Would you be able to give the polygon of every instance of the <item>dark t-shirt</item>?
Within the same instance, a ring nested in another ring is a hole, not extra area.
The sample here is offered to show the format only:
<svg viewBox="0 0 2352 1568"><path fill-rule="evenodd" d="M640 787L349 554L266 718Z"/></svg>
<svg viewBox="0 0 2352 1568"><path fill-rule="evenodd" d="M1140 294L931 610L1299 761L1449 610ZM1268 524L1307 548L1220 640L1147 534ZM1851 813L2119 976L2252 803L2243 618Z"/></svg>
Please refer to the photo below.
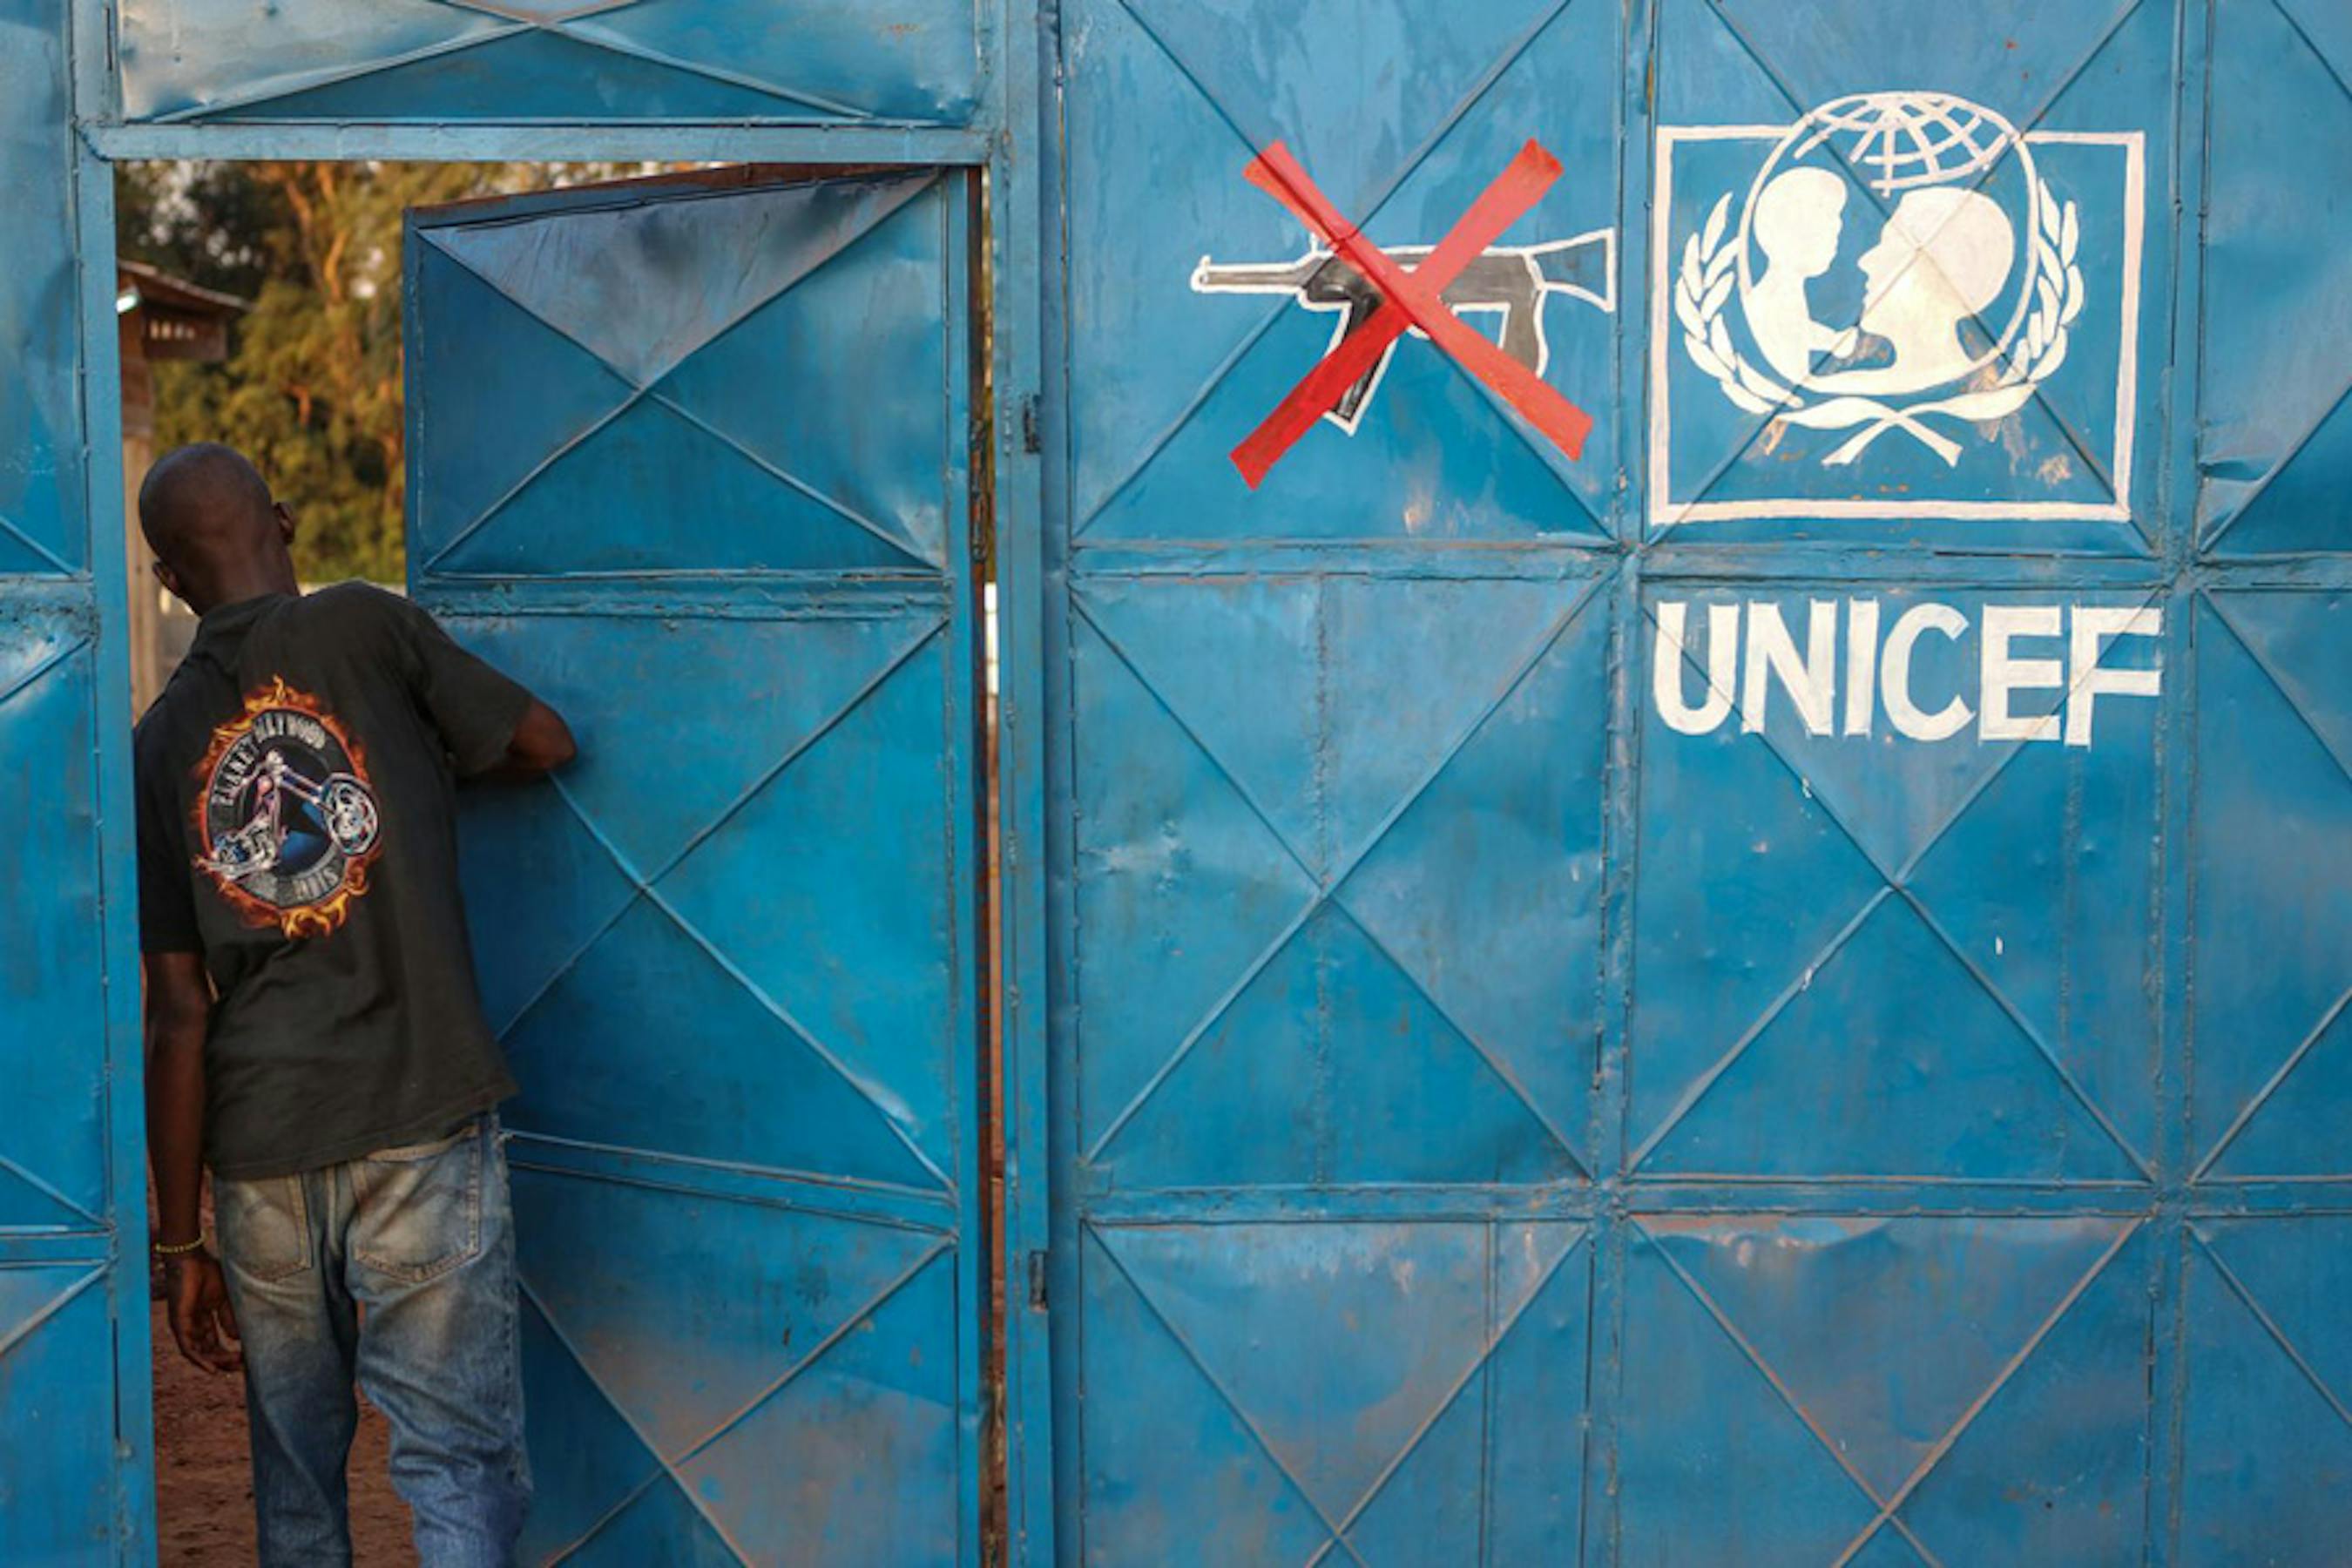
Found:
<svg viewBox="0 0 2352 1568"><path fill-rule="evenodd" d="M216 1175L242 1180L308 1170L434 1135L512 1093L513 1086L479 1006L455 864L454 781L499 763L530 700L527 692L452 642L426 612L377 588L352 583L301 597L279 594L218 608L204 616L190 652L138 729L135 742L142 948L203 953L217 997L206 1044L206 1156Z"/></svg>

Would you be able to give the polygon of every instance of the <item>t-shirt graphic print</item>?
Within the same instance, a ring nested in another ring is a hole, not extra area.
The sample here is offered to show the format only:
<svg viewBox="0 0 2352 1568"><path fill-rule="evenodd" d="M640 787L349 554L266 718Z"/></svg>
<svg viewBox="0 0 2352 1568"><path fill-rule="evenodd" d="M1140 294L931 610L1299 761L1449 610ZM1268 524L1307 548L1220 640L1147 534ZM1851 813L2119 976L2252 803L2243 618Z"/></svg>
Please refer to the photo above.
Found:
<svg viewBox="0 0 2352 1568"><path fill-rule="evenodd" d="M382 817L362 751L320 700L274 677L268 685L246 695L242 712L214 730L210 746L197 765L193 809L197 866L247 924L277 927L289 939L332 934L368 889L368 869L381 851Z"/></svg>

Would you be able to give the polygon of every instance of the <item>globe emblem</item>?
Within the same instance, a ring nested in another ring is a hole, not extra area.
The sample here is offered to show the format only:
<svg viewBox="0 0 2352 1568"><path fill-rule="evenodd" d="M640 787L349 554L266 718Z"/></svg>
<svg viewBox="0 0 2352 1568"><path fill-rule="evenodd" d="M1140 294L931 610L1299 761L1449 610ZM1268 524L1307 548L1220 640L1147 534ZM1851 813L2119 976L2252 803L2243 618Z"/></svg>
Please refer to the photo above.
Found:
<svg viewBox="0 0 2352 1568"><path fill-rule="evenodd" d="M1826 392L1906 394L1958 382L2007 352L2032 301L2035 247L2019 245L2020 218L2030 236L2038 179L2032 153L2009 121L1983 105L1936 92L1862 92L1824 102L1790 127L1749 186L1737 240L1741 311L1766 363L1784 377ZM1842 258L1850 232L1868 235L1874 221L1878 237L1846 273L1862 284L1851 327L1822 326L1822 280ZM2006 294L2012 301L1996 333L1985 313Z"/></svg>
<svg viewBox="0 0 2352 1568"><path fill-rule="evenodd" d="M1738 407L1803 427L1861 430L1822 458L1833 467L1856 460L1889 429L1899 429L1949 465L1961 447L1927 421L1929 415L1983 426L2016 411L2064 361L2068 331L2083 301L2074 209L2043 185L2031 149L2011 121L1993 110L1946 93L1886 89L1843 96L1811 109L1780 134L1743 193L1727 192L1685 246L1673 300L1689 356Z"/></svg>
<svg viewBox="0 0 2352 1568"><path fill-rule="evenodd" d="M2013 127L1997 112L1948 95L1914 92L1876 92L1849 95L1816 108L1799 121L1774 157L1803 155L1832 138L1851 138L1843 150L1847 163L1882 196L1916 187L1957 182L1989 167L2012 144L2021 148Z"/></svg>

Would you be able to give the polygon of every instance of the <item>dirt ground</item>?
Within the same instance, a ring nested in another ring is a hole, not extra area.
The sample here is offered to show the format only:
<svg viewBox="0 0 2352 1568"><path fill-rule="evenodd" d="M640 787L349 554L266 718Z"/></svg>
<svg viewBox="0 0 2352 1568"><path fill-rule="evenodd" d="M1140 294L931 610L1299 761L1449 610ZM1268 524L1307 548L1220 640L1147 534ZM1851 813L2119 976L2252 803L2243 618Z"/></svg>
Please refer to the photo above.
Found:
<svg viewBox="0 0 2352 1568"><path fill-rule="evenodd" d="M238 1379L210 1374L182 1360L173 1343L160 1301L152 1308L159 1561L172 1568L250 1568L257 1554L242 1384ZM407 1568L417 1561L409 1541L409 1514L389 1485L387 1427L381 1414L364 1404L351 1463L349 1487L355 1560L363 1568Z"/></svg>

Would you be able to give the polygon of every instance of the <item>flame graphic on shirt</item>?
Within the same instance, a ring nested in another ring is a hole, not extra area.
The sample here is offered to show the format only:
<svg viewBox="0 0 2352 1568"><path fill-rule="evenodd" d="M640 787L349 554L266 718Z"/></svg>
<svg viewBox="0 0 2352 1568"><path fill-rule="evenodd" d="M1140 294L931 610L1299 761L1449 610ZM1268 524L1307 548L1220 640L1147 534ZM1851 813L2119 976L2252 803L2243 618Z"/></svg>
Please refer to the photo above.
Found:
<svg viewBox="0 0 2352 1568"><path fill-rule="evenodd" d="M270 712L291 712L317 724L340 750L349 772L364 792L369 787L364 751L318 698L291 686L279 675L268 684L247 694L238 713L214 729L208 748L193 771L198 785L190 809L200 852L197 862L223 897L247 924L259 927L277 926L289 940L331 934L345 923L353 902L368 891L370 868L381 851L380 837L358 852L343 855L341 879L331 891L302 902L282 903L259 896L244 885L243 876L226 868L209 810L219 769L240 746L251 743L256 723Z"/></svg>

